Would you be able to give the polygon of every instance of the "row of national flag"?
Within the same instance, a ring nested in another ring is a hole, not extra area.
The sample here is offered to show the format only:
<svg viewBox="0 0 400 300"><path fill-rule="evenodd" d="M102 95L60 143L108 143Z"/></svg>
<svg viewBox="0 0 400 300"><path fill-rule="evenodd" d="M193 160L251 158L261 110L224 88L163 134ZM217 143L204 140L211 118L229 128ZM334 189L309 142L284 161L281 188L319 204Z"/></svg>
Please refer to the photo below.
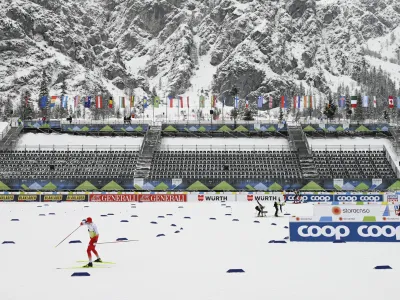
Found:
<svg viewBox="0 0 400 300"><path fill-rule="evenodd" d="M77 108L79 104L83 104L85 108L90 108L93 102L95 103L95 107L99 109L103 109L105 103L109 108L113 108L116 104L111 96L109 100L103 102L103 96L89 96L85 97L75 96L73 99L74 107ZM312 96L294 96L292 99L292 106L294 109L309 108L316 108L315 98ZM170 108L176 107L185 108L185 107L189 108L190 106L189 96L185 97L181 96L177 97L169 96L168 99ZM68 105L69 96L51 96L49 106L50 108L55 107L57 101L59 98L61 108L67 109ZM119 97L118 100L119 108L133 108L135 105L135 96L131 96L129 97ZM259 96L257 99L257 107L262 109L266 103L269 109L273 108L273 96ZM157 96L150 99L143 97L142 102L143 107L146 108L151 104L155 108L159 108L160 102L160 98ZM394 109L396 101L396 107L400 109L400 97L388 96L388 107ZM289 108L289 96L280 96L279 108ZM346 108L346 96L340 96L338 100L338 108ZM364 95L361 99L362 107L367 108L369 107L370 97ZM39 104L40 108L44 108L48 105L49 97L45 96L40 99ZM356 108L358 105L358 96L351 96L350 99L351 108ZM219 100L216 95L211 95L211 107L216 108ZM201 95L199 98L199 108L205 108L205 96ZM234 107L239 109L239 97L235 96L234 99ZM372 99L373 107L377 108L377 100L375 96ZM245 109L249 108L249 101L246 97L245 102ZM225 98L221 98L222 106L223 108L225 105Z"/></svg>
<svg viewBox="0 0 400 300"><path fill-rule="evenodd" d="M94 96L96 97L89 96L85 97L77 96L73 96L73 107L77 108L79 104L83 104L85 108L90 108L93 102L94 102L96 108L100 109L104 108L103 96ZM50 104L48 96L44 96L40 98L39 105L41 109L45 108L49 103L49 108L54 108L58 99L59 99L61 108L68 109L68 104L69 96L50 96ZM131 96L129 97L119 97L118 102L120 108L124 108L128 107L133 108L135 104L135 96ZM160 97L153 97L153 104L155 108L158 108L160 104ZM109 108L113 108L115 104L113 99L111 96L110 99L105 102ZM143 105L145 109L150 104L148 99L145 96L143 99Z"/></svg>
<svg viewBox="0 0 400 300"><path fill-rule="evenodd" d="M351 108L356 108L358 105L358 96L351 96L350 99ZM362 99L362 106L363 108L367 108L369 107L370 97L368 96L363 96ZM341 108L345 108L346 106L346 97L344 96L340 96L339 101L339 105L337 105ZM394 108L395 97L393 96L389 96L388 99L388 107L390 108ZM373 108L377 108L377 102L376 95L372 97ZM400 97L396 97L396 102L397 106L400 110Z"/></svg>

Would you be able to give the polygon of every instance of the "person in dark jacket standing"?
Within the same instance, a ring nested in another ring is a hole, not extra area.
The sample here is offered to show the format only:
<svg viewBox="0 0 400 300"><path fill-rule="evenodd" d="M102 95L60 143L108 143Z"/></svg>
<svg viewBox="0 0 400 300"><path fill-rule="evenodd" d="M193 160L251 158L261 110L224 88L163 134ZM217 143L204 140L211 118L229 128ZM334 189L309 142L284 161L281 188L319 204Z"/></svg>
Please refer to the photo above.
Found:
<svg viewBox="0 0 400 300"><path fill-rule="evenodd" d="M279 207L278 201L275 201L274 203L275 213L275 217L278 217L278 213Z"/></svg>

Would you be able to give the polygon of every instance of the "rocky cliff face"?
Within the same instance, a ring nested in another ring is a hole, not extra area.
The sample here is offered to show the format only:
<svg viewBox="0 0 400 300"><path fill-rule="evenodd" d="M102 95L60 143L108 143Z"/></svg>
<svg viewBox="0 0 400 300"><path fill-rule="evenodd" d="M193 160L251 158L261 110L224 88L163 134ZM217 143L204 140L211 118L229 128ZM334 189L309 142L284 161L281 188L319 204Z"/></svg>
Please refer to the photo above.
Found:
<svg viewBox="0 0 400 300"><path fill-rule="evenodd" d="M118 93L128 89L141 88L147 92L154 87L165 95L169 94L178 95L197 88L212 89L214 93L227 95L234 85L238 88L241 97L270 93L275 96L292 89L301 82L308 87L326 94L332 86L328 83L334 78L357 73L364 55L362 48L369 40L388 35L398 26L400 19L400 3L396 0L268 0L40 0L5 0L0 2L0 95L18 95L23 89L30 89L34 95L38 93L41 72L45 68L51 77L51 90L57 91L63 77L67 78L70 92L95 93L108 91L112 93ZM209 71L209 80L197 81L198 73L201 68Z"/></svg>

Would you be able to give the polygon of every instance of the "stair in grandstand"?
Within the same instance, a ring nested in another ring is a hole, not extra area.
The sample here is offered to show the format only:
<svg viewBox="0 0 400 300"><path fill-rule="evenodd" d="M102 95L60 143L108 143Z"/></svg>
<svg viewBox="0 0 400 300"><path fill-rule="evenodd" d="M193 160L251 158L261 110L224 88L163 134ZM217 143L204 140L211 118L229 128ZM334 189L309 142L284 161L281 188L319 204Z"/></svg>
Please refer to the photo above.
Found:
<svg viewBox="0 0 400 300"><path fill-rule="evenodd" d="M16 146L19 136L19 135L23 128L23 126L19 126L21 127L13 127L9 130L7 134L0 142L0 150L3 150L12 149Z"/></svg>
<svg viewBox="0 0 400 300"><path fill-rule="evenodd" d="M313 160L311 152L307 139L301 126L288 126L289 143L291 150L297 152L299 159L299 165L302 172L303 178L318 179L319 175Z"/></svg>
<svg viewBox="0 0 400 300"><path fill-rule="evenodd" d="M400 128L396 127L390 127L389 131L391 134L393 138L392 143L394 149L395 149L397 157L398 156L400 155Z"/></svg>
<svg viewBox="0 0 400 300"><path fill-rule="evenodd" d="M161 126L151 126L147 132L144 138L137 163L135 174L135 178L145 178L149 177L150 171L151 163L153 159L154 151L159 150L160 145L161 141Z"/></svg>

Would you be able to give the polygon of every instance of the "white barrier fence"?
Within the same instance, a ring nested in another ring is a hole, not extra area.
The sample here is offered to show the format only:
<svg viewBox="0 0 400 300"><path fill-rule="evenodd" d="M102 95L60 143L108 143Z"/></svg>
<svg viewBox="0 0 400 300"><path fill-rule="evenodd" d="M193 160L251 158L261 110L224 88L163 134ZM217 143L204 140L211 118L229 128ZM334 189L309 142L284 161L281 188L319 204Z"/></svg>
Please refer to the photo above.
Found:
<svg viewBox="0 0 400 300"><path fill-rule="evenodd" d="M200 203L209 202L254 202L258 201L263 202L286 201L291 202L296 200L295 195L291 193L273 192L269 193L235 192L227 192L223 193L211 192L206 192L202 193L196 192L161 192L157 193L145 192L72 192L40 192L34 193L4 192L0 194L0 202L5 202L48 201L73 201L106 202L196 202ZM398 202L399 195L394 193L303 193L300 196L301 202L324 203L380 202L386 202L393 203Z"/></svg>

